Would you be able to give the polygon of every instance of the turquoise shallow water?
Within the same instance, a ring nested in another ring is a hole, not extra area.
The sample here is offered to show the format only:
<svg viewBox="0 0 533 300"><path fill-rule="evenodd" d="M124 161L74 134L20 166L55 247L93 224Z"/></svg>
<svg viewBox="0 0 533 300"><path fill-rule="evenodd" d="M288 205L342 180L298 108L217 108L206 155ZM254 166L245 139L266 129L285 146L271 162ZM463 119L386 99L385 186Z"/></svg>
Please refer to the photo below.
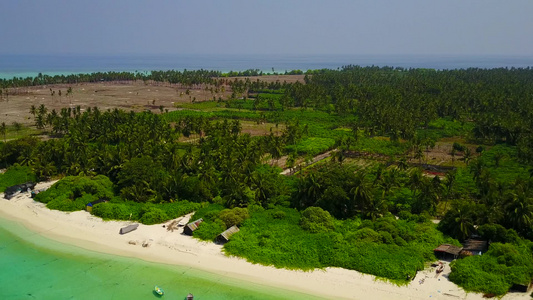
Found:
<svg viewBox="0 0 533 300"><path fill-rule="evenodd" d="M159 299L153 292L153 288L156 284L162 287L166 294L162 299L184 299L188 292L195 294L195 300L214 299L319 299L312 296L241 281L220 275L192 269L188 267L174 266L147 262L139 259L128 258L99 253L52 241L30 231L17 223L0 219L0 299Z"/></svg>
<svg viewBox="0 0 533 300"><path fill-rule="evenodd" d="M51 76L55 75L115 71L142 72L156 70L197 70L201 69L225 72L232 71L243 71L249 69L258 69L264 72L282 72L299 69L303 71L326 68L336 69L349 64L364 66L386 66L410 68L422 68L451 69L475 67L482 68L517 67L524 67L533 66L533 56L485 56L481 55L471 56L445 55L313 55L230 55L218 54L204 55L200 54L138 55L36 55L0 54L0 79L11 79L15 77L35 77L40 72Z"/></svg>

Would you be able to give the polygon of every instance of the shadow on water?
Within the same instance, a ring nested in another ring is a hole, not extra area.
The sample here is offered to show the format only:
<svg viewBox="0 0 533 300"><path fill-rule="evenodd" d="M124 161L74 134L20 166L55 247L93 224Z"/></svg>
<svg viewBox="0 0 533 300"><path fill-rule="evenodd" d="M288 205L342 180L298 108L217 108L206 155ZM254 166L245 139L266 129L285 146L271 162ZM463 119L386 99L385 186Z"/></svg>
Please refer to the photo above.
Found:
<svg viewBox="0 0 533 300"><path fill-rule="evenodd" d="M152 292L154 296L158 298L162 298L163 295L158 294L154 289Z"/></svg>

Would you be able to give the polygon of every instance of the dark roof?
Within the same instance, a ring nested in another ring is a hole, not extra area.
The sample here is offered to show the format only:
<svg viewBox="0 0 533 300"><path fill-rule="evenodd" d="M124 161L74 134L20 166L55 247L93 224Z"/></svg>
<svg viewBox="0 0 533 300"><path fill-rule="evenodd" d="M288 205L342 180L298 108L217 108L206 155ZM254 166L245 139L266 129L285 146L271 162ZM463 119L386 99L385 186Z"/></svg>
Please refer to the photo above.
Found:
<svg viewBox="0 0 533 300"><path fill-rule="evenodd" d="M234 234L240 231L238 227L235 225L222 232L217 238L217 240L221 242L225 242L229 241L230 237Z"/></svg>
<svg viewBox="0 0 533 300"><path fill-rule="evenodd" d="M435 249L433 250L436 252L441 252L451 254L457 256L458 256L461 251L464 248L448 244L443 244L441 245Z"/></svg>
<svg viewBox="0 0 533 300"><path fill-rule="evenodd" d="M475 252L486 252L488 249L488 242L483 240L482 240L468 239L470 240L466 240L463 244L464 248L462 248L466 251Z"/></svg>

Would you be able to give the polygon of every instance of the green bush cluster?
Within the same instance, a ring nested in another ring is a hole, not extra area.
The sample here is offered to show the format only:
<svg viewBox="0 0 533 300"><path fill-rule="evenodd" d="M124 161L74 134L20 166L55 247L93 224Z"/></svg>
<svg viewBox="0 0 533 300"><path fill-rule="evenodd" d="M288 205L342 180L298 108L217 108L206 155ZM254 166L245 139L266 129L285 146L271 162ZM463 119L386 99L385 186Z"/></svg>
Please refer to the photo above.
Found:
<svg viewBox="0 0 533 300"><path fill-rule="evenodd" d="M64 211L71 211L82 210L90 202L100 199L110 199L114 196L113 189L113 185L109 178L103 175L93 176L95 177L77 176L68 176L55 183L47 190L36 195L35 200L46 203L48 208Z"/></svg>
<svg viewBox="0 0 533 300"><path fill-rule="evenodd" d="M250 217L248 208L240 208L238 207L230 209L226 209L222 206L217 204L212 204L197 211L190 220L196 220L201 218L205 221L200 224L197 230L194 231L193 236L202 240L210 241L214 240L217 236L228 228L234 225L240 226L244 221Z"/></svg>
<svg viewBox="0 0 533 300"><path fill-rule="evenodd" d="M16 165L11 167L4 173L0 175L0 192L4 192L6 188L12 186L20 184L27 182L36 182L37 178L35 174L29 166L23 166Z"/></svg>
<svg viewBox="0 0 533 300"><path fill-rule="evenodd" d="M394 143L390 141L385 139L366 137L361 137L358 141L351 149L357 151L368 153L377 154L390 155L388 156L400 155L404 154L408 148L408 143Z"/></svg>
<svg viewBox="0 0 533 300"><path fill-rule="evenodd" d="M117 200L109 202L96 204L91 211L93 215L106 219L125 220L137 220L147 225L160 223L182 216L198 209L202 206L202 204L190 202L186 200L169 203L156 204L146 203L141 203L130 201L123 202L119 199L115 198Z"/></svg>
<svg viewBox="0 0 533 300"><path fill-rule="evenodd" d="M334 224L332 216L326 211L319 207L308 207L302 212L302 216L300 221L300 225L303 229L312 233L316 233L332 231L334 228Z"/></svg>
<svg viewBox="0 0 533 300"><path fill-rule="evenodd" d="M234 207L236 208L229 209L225 209L220 212L218 216L218 219L222 220L224 223L226 228L228 228L235 225L240 226L243 221L249 218L249 216L248 209L246 208Z"/></svg>
<svg viewBox="0 0 533 300"><path fill-rule="evenodd" d="M452 271L449 277L450 280L462 287L467 291L480 292L489 294L502 295L506 293L515 284L529 285L530 281L533 276L533 261L531 247L533 246L530 241L522 241L516 244L506 243L492 243L488 252L482 255L471 256L452 262L451 267Z"/></svg>
<svg viewBox="0 0 533 300"><path fill-rule="evenodd" d="M331 266L352 269L392 280L399 283L405 283L415 275L417 271L424 268L424 263L435 259L433 249L444 242L457 244L457 241L444 238L431 222L418 223L414 221L398 220L392 217L381 218L374 222L367 220L362 222L358 219L340 220L330 219L323 228L328 230L317 230L313 233L301 227L303 223L314 223L308 221L318 215L316 223L323 224L327 216L315 208L309 210L304 214L292 209L278 207L273 209L256 211L243 223L240 233L234 236L225 246L226 254L244 257L251 262L285 268L306 270Z"/></svg>

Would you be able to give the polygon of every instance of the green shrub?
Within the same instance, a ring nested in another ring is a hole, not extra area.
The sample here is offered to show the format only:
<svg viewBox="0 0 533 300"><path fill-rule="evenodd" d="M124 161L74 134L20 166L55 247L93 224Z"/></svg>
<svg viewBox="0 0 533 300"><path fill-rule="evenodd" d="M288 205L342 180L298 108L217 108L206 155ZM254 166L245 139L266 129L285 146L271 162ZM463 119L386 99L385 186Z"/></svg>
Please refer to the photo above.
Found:
<svg viewBox="0 0 533 300"><path fill-rule="evenodd" d="M507 244L495 243L491 244L489 251L481 256L470 256L463 259L452 262L451 267L452 271L449 277L449 279L463 288L467 291L490 293L497 295L502 295L506 293L513 284L523 284L528 285L533 277L533 262L531 250L531 242L524 241L519 244Z"/></svg>
<svg viewBox="0 0 533 300"><path fill-rule="evenodd" d="M303 229L312 233L327 232L333 230L334 226L333 219L329 213L329 212L325 211L321 208L317 207L309 207L303 211L300 223L300 225Z"/></svg>
<svg viewBox="0 0 533 300"><path fill-rule="evenodd" d="M205 221L200 224L198 228L193 232L193 236L202 240L211 241L212 241L221 233L227 229L224 224L221 220L217 220L213 222L211 222Z"/></svg>
<svg viewBox="0 0 533 300"><path fill-rule="evenodd" d="M154 207L150 207L143 213L140 219L140 222L147 225L162 223L168 220L169 220L169 218L167 214L161 209Z"/></svg>
<svg viewBox="0 0 533 300"><path fill-rule="evenodd" d="M99 175L94 177L78 176L68 176L55 183L47 190L36 195L35 200L40 202L47 203L47 208L54 209L65 211L74 211L84 209L86 204L95 200L102 199L111 199L114 195L112 182L105 176Z"/></svg>
<svg viewBox="0 0 533 300"><path fill-rule="evenodd" d="M462 145L456 142L454 142L452 146L452 148L456 150L457 151L463 152L465 150L465 146Z"/></svg>
<svg viewBox="0 0 533 300"><path fill-rule="evenodd" d="M4 173L0 175L0 192L4 192L6 188L12 186L20 184L27 182L37 182L37 177L33 172L30 167L24 166L20 166L16 165L11 167Z"/></svg>
<svg viewBox="0 0 533 300"><path fill-rule="evenodd" d="M382 237L379 233L374 230L370 228L363 228L361 229L349 234L346 239L350 242L364 242L381 243L382 241Z"/></svg>
<svg viewBox="0 0 533 300"><path fill-rule="evenodd" d="M226 228L228 228L234 225L240 226L241 224L244 220L249 218L248 208L243 208L235 207L237 208L229 209L225 209L220 212L218 216L219 219L225 224Z"/></svg>

